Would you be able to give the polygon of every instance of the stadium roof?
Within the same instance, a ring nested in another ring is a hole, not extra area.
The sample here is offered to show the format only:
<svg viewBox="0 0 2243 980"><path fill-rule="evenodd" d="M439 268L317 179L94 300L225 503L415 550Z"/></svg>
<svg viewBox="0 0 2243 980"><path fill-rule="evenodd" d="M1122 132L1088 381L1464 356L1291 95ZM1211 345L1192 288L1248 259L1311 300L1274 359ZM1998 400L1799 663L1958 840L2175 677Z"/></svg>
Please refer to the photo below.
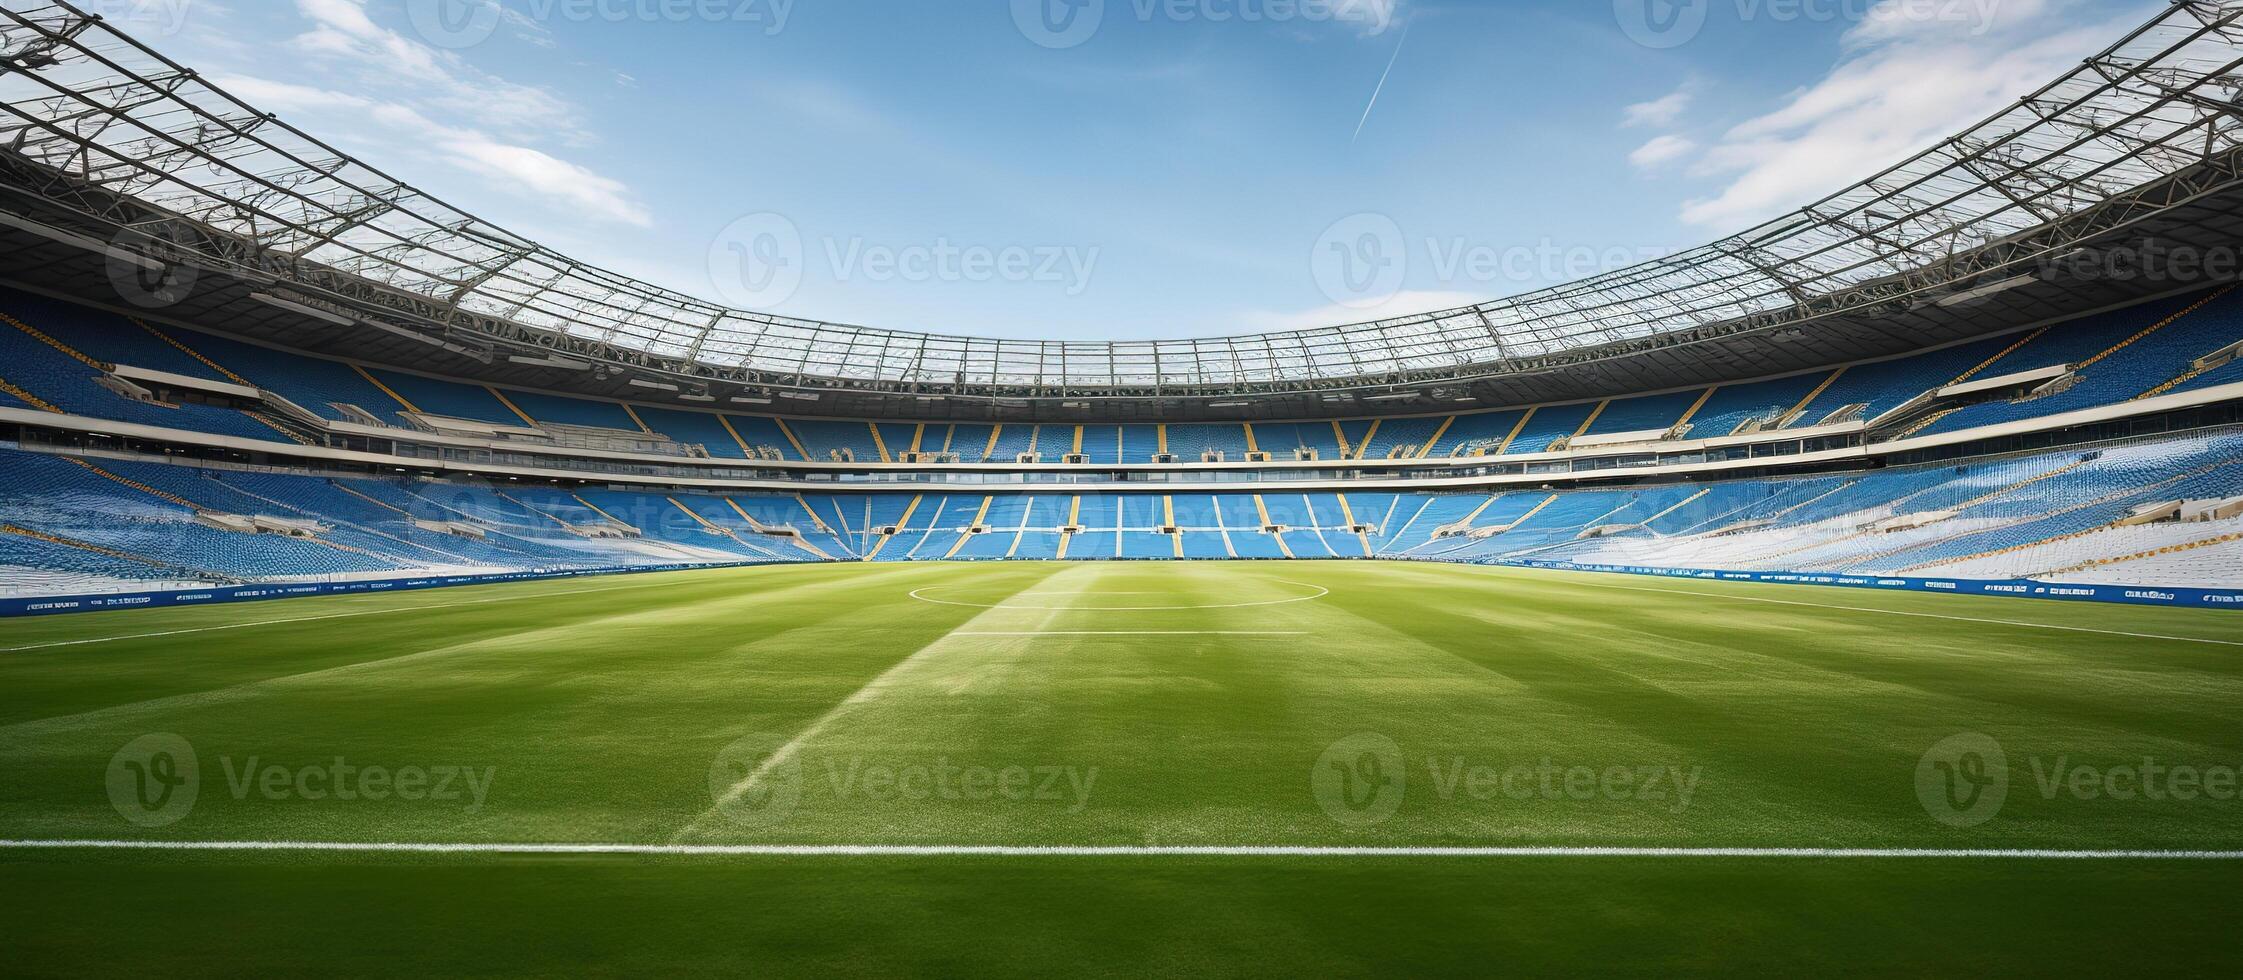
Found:
<svg viewBox="0 0 2243 980"><path fill-rule="evenodd" d="M1839 323L1995 295L2023 272L2126 227L2236 188L2243 92L2243 2L2177 2L2076 70L1969 129L1861 183L1743 233L1656 261L1537 292L1409 317L1299 331L1184 340L1096 342L1002 340L849 326L731 309L575 261L445 203L263 112L69 3L8 0L0 12L0 189L9 192L0 207L52 241L63 227L119 250L218 271L248 285L260 299L337 323L423 334L483 363L511 348L549 351L683 382L681 390L858 392L898 399L1212 398L1224 393L1372 395L1541 377L1570 366L1737 336L1800 343L1820 358L1885 352L1963 332L1952 328L1869 345ZM1631 374L1654 385L1658 370Z"/></svg>

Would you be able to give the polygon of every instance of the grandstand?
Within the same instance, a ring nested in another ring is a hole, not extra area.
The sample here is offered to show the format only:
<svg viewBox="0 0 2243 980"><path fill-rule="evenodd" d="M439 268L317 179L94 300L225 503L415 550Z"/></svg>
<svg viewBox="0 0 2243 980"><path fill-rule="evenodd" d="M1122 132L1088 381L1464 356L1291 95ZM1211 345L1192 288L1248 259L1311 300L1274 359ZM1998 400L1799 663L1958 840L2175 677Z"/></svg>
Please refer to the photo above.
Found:
<svg viewBox="0 0 2243 980"><path fill-rule="evenodd" d="M1002 560L1396 559L2210 588L2243 587L2235 549L2243 496L2226 467L2237 387L2217 382L2243 335L2243 292L2216 285L2165 299L1886 359L1637 395L1446 414L1238 423L911 423L733 412L483 384L241 341L194 324L170 325L21 291L0 292L17 429L0 514L15 540L2 575L18 599L206 585L568 572L751 562ZM361 447L386 447L390 466L344 458ZM987 492L948 489L950 471L971 472Z"/></svg>
<svg viewBox="0 0 2243 980"><path fill-rule="evenodd" d="M565 974L574 930L611 941L609 893L660 909L662 942L719 950L741 931L734 902L919 942L961 919L1061 933L1160 922L1117 972L1206 973L1167 944L1225 945L1233 928L1289 944L1328 906L1493 929L1484 902L1544 912L1484 869L1424 886L1421 858L2235 860L2232 813L2190 810L2144 819L2023 799L2007 825L1924 824L1924 745L1962 729L2068 758L2233 749L2243 589L2243 290L2228 277L2082 275L2081 257L2243 247L2243 7L2179 1L2048 87L1886 172L1746 232L1632 268L1469 306L1318 329L1162 341L1011 341L820 322L729 308L573 260L452 206L291 124L77 4L0 3L0 595L1 755L31 790L0 806L0 851L96 851L177 850L180 921L294 893L305 852L336 851L386 920L495 921ZM180 738L246 755L483 751L530 787L513 810L311 812L217 800L218 820L166 830L82 791L119 736ZM1571 910L1644 890L1725 904L1740 923L1807 915L1825 947L1924 902L1955 932L2068 926L2038 893L2131 897L2158 875L1917 878L1820 866L1810 887L1721 868L1663 879L1529 873ZM1383 747L1319 757L1390 733L1410 746L1575 755L1591 775L1696 752L1716 769L1702 811L1601 809L1597 795L1476 800L1441 752L1408 761L1449 793L1373 819L1299 786L1386 773ZM1102 760L1108 809L875 806L792 771L925 751L940 759L1047 748ZM1225 862L1370 860L1361 882L1256 878ZM32 869L60 894L144 905L67 855ZM633 876L670 860L779 859L772 878ZM55 921L29 886L0 920L39 923L47 963L84 920ZM1082 860L1103 907L1020 868L1057 855ZM757 935L819 973L861 964L814 942ZM1256 913L1174 925L1198 887ZM257 850L220 889L192 885L208 854ZM2185 909L2228 901L2226 878L2175 876ZM1353 954L1322 946L1260 972L1314 973ZM961 856L992 861L968 887L926 869ZM474 880L446 860L538 856ZM2104 911L2139 928L2170 924L2133 900ZM1599 942L1636 925L1623 913L1566 939ZM1139 874L1146 859L1202 861L1169 878ZM874 858L828 877L789 862ZM1730 922L1705 920L1693 948L1728 941ZM1469 973L1488 964L1424 958L1425 973ZM601 898L543 921L536 912L577 894ZM699 973L740 965L664 952Z"/></svg>

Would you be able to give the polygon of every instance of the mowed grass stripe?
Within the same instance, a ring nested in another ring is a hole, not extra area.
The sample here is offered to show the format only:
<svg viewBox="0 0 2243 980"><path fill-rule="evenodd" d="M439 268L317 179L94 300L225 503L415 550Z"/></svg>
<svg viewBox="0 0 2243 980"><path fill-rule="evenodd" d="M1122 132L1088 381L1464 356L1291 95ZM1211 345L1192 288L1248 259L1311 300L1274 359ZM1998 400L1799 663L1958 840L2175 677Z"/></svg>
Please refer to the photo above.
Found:
<svg viewBox="0 0 2243 980"><path fill-rule="evenodd" d="M728 725L797 728L831 705L831 690L858 669L874 672L886 666L886 643L916 647L966 617L933 613L903 597L913 584L944 573L931 568L849 568L844 574L752 579L756 587L707 582L655 601L581 608L582 597L562 597L549 609L513 607L509 627L434 657L396 658L429 651L422 630L403 639L355 635L320 637L316 655L384 659L376 667L250 686L237 698L191 699L95 719L102 724L11 735L0 756L30 787L20 800L0 801L0 817L25 813L51 827L99 825L110 819L85 808L83 772L99 774L110 752L141 733L172 732L188 738L206 755L205 782L217 785L223 761L301 766L341 756L359 765L475 765L499 769L512 803L461 819L458 812L410 811L348 824L349 837L374 840L389 834L506 838L526 826L558 839L596 826L608 834L664 840L670 828L709 803L704 775ZM207 795L197 809L244 833L288 833L304 810L262 805ZM315 655L286 642L239 653L251 661ZM1016 565L986 573L1032 580L1049 572ZM140 654L188 677L167 651Z"/></svg>
<svg viewBox="0 0 2243 980"><path fill-rule="evenodd" d="M1660 593L1745 602L1756 602L1895 616L1912 616L1991 626L2079 632L2138 639L2243 646L2243 640L2230 640L2127 631L2094 627L2076 626L1963 616L1922 611L1888 609L1824 602L1815 602L1692 590L1673 589L1600 583L1578 583L1586 587L1646 593Z"/></svg>
<svg viewBox="0 0 2243 980"><path fill-rule="evenodd" d="M659 583L639 582L633 584L471 599L327 613L298 617L227 623L215 625L47 642L0 648L0 654L140 640L157 639L205 633L392 614L435 611L449 608L534 599L541 600L564 596L658 587Z"/></svg>
<svg viewBox="0 0 2243 980"><path fill-rule="evenodd" d="M553 650L562 657L559 640L652 624L687 631L707 621L737 618L742 607L793 600L797 593L824 589L865 587L864 580L778 582L775 588L665 598L661 603L633 602L619 609L606 605L559 604L580 594L567 590L548 597L557 603L543 611L560 620L531 629L515 629L434 647L399 651L394 645L357 646L338 645L348 662L295 672L269 673L290 668L278 658L260 658L255 665L262 677L191 693L117 704L93 711L1 724L0 737L30 738L63 730L132 721L135 716L159 715L168 711L270 696L284 696L291 685L320 685L350 673L404 669L434 658L469 656L484 650L529 646ZM179 672L191 676L203 673L201 663Z"/></svg>
<svg viewBox="0 0 2243 980"><path fill-rule="evenodd" d="M961 630L986 620L1008 618L1013 611L1003 605L1010 595L960 625L918 647L869 680L783 742L750 771L715 796L713 804L679 830L672 841L691 839L706 825L723 817L721 811L757 790L768 774L795 761L802 748L853 711L870 703L890 689L912 683L909 671L928 657L939 655L945 644L960 640ZM1052 579L1080 578L1089 569L1084 566L1052 566L1065 570L1024 584L1012 591L1012 597Z"/></svg>
<svg viewBox="0 0 2243 980"><path fill-rule="evenodd" d="M46 703L38 689L116 707L454 646L472 648L256 687L252 695L153 706L13 740L0 754L18 790L0 802L0 837L114 839L124 827L101 790L100 773L120 744L155 730L182 734L204 754L207 794L188 821L149 836L185 840L665 844L711 807L711 765L743 735L801 738L803 804L776 827L703 826L689 843L774 845L1083 846L1759 846L2212 849L2231 836L2220 809L2083 806L2030 791L2029 758L2234 764L2232 732L2243 728L2243 664L2202 645L2007 629L1845 612L1578 588L1560 576L1390 563L1184 565L1014 563L761 569L674 578L674 591L577 596L383 620L383 630L291 627L236 632L260 641L188 656L177 639L120 643L97 658L48 653L0 660L0 704ZM219 788L222 761L301 765L337 757L379 765L464 763L497 769L491 805L475 811L234 798ZM1699 767L1704 774L1688 807L1623 800L1480 800L1455 788L1454 764L1500 768L1547 759L1564 766ZM853 766L906 767L953 764L1097 770L1085 802L902 801L834 788ZM2011 747L2018 785L2001 820L1962 835L1927 818L1914 793L1914 766L1927 747L1959 731L1984 731ZM1335 741L1364 733L1388 736L1405 752L1410 790L1393 818L1364 827L1337 824L1310 793L1310 774ZM1331 590L1317 601L1262 608L1107 609L1115 593L1167 593L1133 605L1200 607L1300 594L1291 582ZM932 585L999 608L953 609L916 602L908 593ZM1071 592L1074 609L1013 609L1007 598L1029 592ZM891 671L878 696L834 712ZM1237 632L1298 632L1277 641ZM1936 609L1948 597L1905 597Z"/></svg>
<svg viewBox="0 0 2243 980"><path fill-rule="evenodd" d="M2126 850L1969 848L1699 847L1610 847L1588 846L1516 847L1405 847L1273 845L1133 846L869 845L734 845L559 843L484 844L270 841L0 840L0 851L274 852L470 856L598 855L689 858L920 858L1160 858L1385 859L1389 858L1508 859L1561 858L1743 860L1990 860L2166 862L2243 861L2243 850Z"/></svg>
<svg viewBox="0 0 2243 980"><path fill-rule="evenodd" d="M441 950L450 972L737 972L743 956L776 975L926 969L1046 975L1096 961L1130 973L1239 972L1191 951L1251 949L1269 974L1560 972L1591 964L1669 974L1742 961L1781 972L2137 971L2145 955L2177 972L2232 973L2234 943L2219 943L2232 860L2171 856L2235 854L2236 801L2083 800L2042 793L2036 765L2243 764L2243 662L2219 645L1579 586L1577 575L1395 563L1177 565L1020 563L751 569L645 578L663 587L0 656L0 720L34 720L368 663L261 686L253 697L182 703L0 742L0 840L19 960L34 973L82 973L87 949L166 969L298 964L321 954L353 973L429 974L415 944ZM487 805L234 795L227 765L309 766L340 757L360 766L464 764L495 770ZM2243 620L2208 613L1763 586L1739 594L2180 636L2243 638ZM1691 802L1475 795L1450 775L1455 759L1497 773L1547 758L1562 766L1692 765L1704 770ZM801 805L769 827L710 823L676 850L667 843L711 805L712 766L736 739L800 739ZM153 729L188 737L202 760L202 796L183 821L156 829L127 825L103 788L112 752ZM1937 741L1967 730L1994 736L2009 753L2008 799L1996 818L1973 828L1938 823L1918 796L1918 763ZM867 791L864 770L937 766L1097 769L1084 800L906 798ZM1311 788L1329 747L1363 733L1392 739L1408 779L1392 816L1360 825L1336 821ZM134 631L268 615L285 604L130 616ZM1109 610L1097 604L1205 606L1293 594L1288 580L1330 589L1321 600L1255 609ZM99 615L37 624L43 641L128 622ZM925 586L990 602L995 611L934 606L908 597ZM1005 608L1007 595L1080 593L1069 610ZM2128 935L2134 944L2077 944L2078 935Z"/></svg>
<svg viewBox="0 0 2243 980"><path fill-rule="evenodd" d="M1422 570L1499 579L1536 592L1564 590L1667 593L1691 603L1753 601L1793 607L1799 616L1821 616L1842 620L1865 615L1905 615L2007 629L2094 633L2129 639L2243 645L2243 611L1987 596L1965 596L1786 583L1754 583L1494 566L1416 566Z"/></svg>
<svg viewBox="0 0 2243 980"><path fill-rule="evenodd" d="M649 576L636 588L587 595L566 589L483 598L490 601L425 609L410 595L379 597L390 608L360 612L398 612L377 622L286 621L248 632L216 635L164 635L116 640L97 649L69 648L0 657L0 727L258 682L521 636L533 631L641 613L657 616L705 602L733 603L744 612L807 588L854 592L864 586L863 574L773 575L790 569L743 569L713 578L699 572ZM76 619L82 627L109 627L109 613ZM234 607L237 616L254 607Z"/></svg>
<svg viewBox="0 0 2243 980"><path fill-rule="evenodd" d="M1543 672L1583 695L1582 711L1625 710L1663 733L1683 734L1702 721L1714 732L1767 729L1758 743L1791 753L1802 719L1815 719L1816 733L1870 759L1883 752L1889 764L1908 762L1939 737L1979 726L2000 736L2013 719L2031 719L2019 732L2056 724L2082 747L2109 747L2161 755L2216 755L2234 750L2223 726L2243 721L2233 700L2243 661L2197 644L2030 630L1979 630L1974 624L1918 623L1843 610L1736 604L1690 596L1616 595L1608 590L1581 587L1578 574L1549 579L1536 572L1480 575L1472 587L1486 601L1448 599L1397 616L1416 630L1439 636L1443 619L1509 620L1509 636L1536 623L1549 629L1520 670ZM1423 568L1422 580L1451 583L1479 569ZM1907 596L1905 600L1938 609L1950 596ZM2013 603L2063 613L2082 612L2061 603ZM1633 688L1668 704L1637 703L1623 693ZM1583 668L1604 672L1601 684L1581 685ZM2185 619L2219 621L2225 614L2199 611ZM1875 705L1883 711L1848 710L1850 705Z"/></svg>

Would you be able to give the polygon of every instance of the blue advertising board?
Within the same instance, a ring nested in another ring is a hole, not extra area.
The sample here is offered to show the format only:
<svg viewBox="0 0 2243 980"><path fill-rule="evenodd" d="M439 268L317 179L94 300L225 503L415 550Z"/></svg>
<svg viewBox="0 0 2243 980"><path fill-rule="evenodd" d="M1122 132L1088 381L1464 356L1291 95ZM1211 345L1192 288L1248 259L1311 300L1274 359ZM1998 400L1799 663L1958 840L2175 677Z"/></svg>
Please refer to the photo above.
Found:
<svg viewBox="0 0 2243 980"><path fill-rule="evenodd" d="M1523 560L1493 564L1561 570L1628 574L1706 581L1729 581L1841 587L1878 590L2121 603L2175 607L2243 609L2243 590L2044 582L2033 580L1979 580L1952 578L1923 578L1825 573L1728 571L1640 566L1588 564L1539 560Z"/></svg>
<svg viewBox="0 0 2243 980"><path fill-rule="evenodd" d="M467 575L427 576L365 581L277 583L147 592L24 598L0 598L0 617L27 616L143 608L169 608L304 597L412 591L459 586L698 569L749 567L770 562L740 562L736 563L665 565Z"/></svg>

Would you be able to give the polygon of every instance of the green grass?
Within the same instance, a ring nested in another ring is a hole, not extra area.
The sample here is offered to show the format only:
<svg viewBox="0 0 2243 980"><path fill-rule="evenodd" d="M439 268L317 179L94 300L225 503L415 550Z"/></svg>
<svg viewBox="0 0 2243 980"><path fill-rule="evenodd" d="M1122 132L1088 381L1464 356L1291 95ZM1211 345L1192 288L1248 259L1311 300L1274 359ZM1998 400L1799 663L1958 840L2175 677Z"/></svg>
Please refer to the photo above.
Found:
<svg viewBox="0 0 2243 980"><path fill-rule="evenodd" d="M0 631L0 837L19 839L705 844L1532 846L2153 849L2243 849L2243 801L2087 797L2041 786L2052 767L2243 766L2243 614L1421 565L1022 563L761 568L16 621ZM1251 974L1773 971L2079 973L2136 970L2233 973L2236 862L1638 857L571 856L0 850L0 935L13 973L337 971L364 974L617 972ZM1919 764L1936 744L1965 731L1991 737L2007 755L2008 798L1988 821L1959 827L1918 800ZM127 822L108 789L127 743L161 732L191 744L199 774L193 806L160 827ZM341 799L264 788L244 772L331 769L474 771L483 799Z"/></svg>

